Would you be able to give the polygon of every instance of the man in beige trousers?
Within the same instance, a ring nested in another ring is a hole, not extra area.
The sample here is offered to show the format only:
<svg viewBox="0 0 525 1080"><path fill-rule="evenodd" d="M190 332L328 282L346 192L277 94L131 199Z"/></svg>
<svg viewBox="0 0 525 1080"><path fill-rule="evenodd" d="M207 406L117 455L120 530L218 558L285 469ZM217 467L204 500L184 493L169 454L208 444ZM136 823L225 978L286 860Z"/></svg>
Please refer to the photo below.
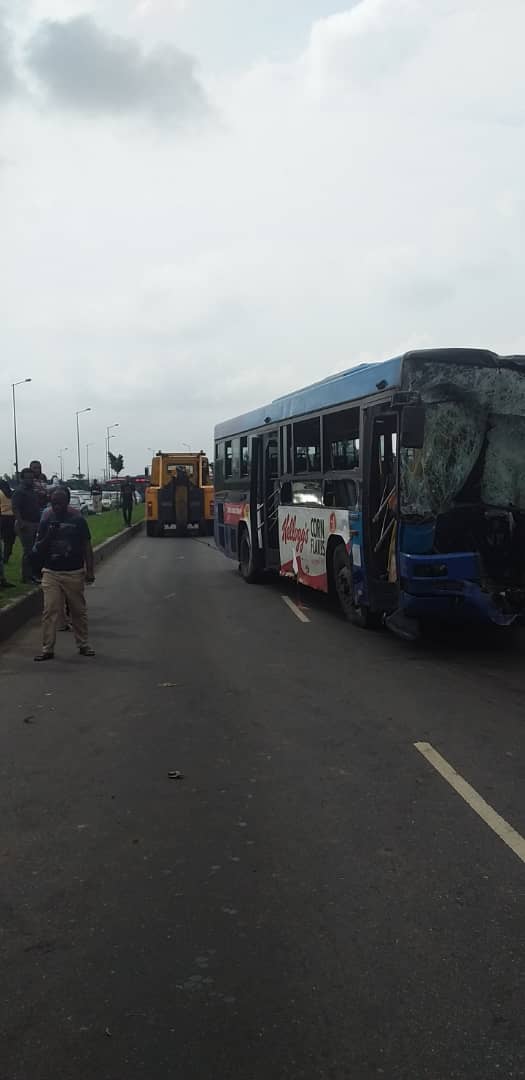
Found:
<svg viewBox="0 0 525 1080"><path fill-rule="evenodd" d="M89 646L87 612L83 585L94 582L94 564L90 533L85 518L68 505L67 494L63 488L55 488L51 495L51 513L46 513L40 525L34 551L42 566L42 587L44 595L44 609L42 622L43 640L43 650L34 659L39 662L53 659L58 620L64 609L64 602L68 604L72 626L79 652L82 656L94 656L94 650Z"/></svg>

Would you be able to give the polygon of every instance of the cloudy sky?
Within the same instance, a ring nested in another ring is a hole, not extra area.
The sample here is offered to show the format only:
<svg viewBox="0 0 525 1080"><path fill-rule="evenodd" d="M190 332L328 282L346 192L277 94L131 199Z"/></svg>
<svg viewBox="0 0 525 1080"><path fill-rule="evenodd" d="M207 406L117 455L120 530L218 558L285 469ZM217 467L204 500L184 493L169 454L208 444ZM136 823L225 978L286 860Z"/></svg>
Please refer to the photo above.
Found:
<svg viewBox="0 0 525 1080"><path fill-rule="evenodd" d="M34 382L18 391L21 461L40 455L48 472L56 470L59 447L75 448L75 411L91 405L92 413L82 418L82 445L92 443L91 462L98 471L103 466L105 426L120 423L114 444L132 470L143 469L152 448L176 449L183 443L212 450L213 423L328 373L416 346L475 345L525 353L525 64L525 2L519 0L153 0L0 0L0 335L2 355L0 397L0 473L13 462L10 382L30 376Z"/></svg>

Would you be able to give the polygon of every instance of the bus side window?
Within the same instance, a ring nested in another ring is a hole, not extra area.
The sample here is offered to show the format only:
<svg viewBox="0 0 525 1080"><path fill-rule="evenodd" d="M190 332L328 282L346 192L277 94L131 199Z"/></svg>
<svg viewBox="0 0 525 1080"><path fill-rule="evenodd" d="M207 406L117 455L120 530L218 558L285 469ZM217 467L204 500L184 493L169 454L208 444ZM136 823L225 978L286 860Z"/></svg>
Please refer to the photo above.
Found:
<svg viewBox="0 0 525 1080"><path fill-rule="evenodd" d="M281 505L291 505L293 500L292 495L292 485L291 481L286 481L282 483L280 491L280 501Z"/></svg>
<svg viewBox="0 0 525 1080"><path fill-rule="evenodd" d="M323 506L322 489L322 482L318 480L299 479L292 482L292 501L294 505L313 506Z"/></svg>
<svg viewBox="0 0 525 1080"><path fill-rule="evenodd" d="M294 473L318 472L321 470L320 417L293 424L294 448Z"/></svg>
<svg viewBox="0 0 525 1080"><path fill-rule="evenodd" d="M233 457L232 444L231 439L225 443L224 457L225 479L231 478L232 474L233 466Z"/></svg>
<svg viewBox="0 0 525 1080"><path fill-rule="evenodd" d="M235 479L239 478L240 474L240 438L232 439L232 475Z"/></svg>
<svg viewBox="0 0 525 1080"><path fill-rule="evenodd" d="M215 486L217 490L221 490L224 480L224 443L216 443L216 457L214 473Z"/></svg>
<svg viewBox="0 0 525 1080"><path fill-rule="evenodd" d="M289 475L293 472L292 465L292 428L291 424L281 425L280 434L281 475Z"/></svg>
<svg viewBox="0 0 525 1080"><path fill-rule="evenodd" d="M360 415L359 408L350 408L326 415L323 423L324 431L325 471L343 471L358 468L359 464L359 425Z"/></svg>
<svg viewBox="0 0 525 1080"><path fill-rule="evenodd" d="M340 509L354 509L358 504L358 495L357 486L354 480L350 479L326 479L324 485L324 496L323 501L325 506Z"/></svg>
<svg viewBox="0 0 525 1080"><path fill-rule="evenodd" d="M249 454L248 437L246 436L242 436L240 442L240 473L241 477L245 477L249 476Z"/></svg>

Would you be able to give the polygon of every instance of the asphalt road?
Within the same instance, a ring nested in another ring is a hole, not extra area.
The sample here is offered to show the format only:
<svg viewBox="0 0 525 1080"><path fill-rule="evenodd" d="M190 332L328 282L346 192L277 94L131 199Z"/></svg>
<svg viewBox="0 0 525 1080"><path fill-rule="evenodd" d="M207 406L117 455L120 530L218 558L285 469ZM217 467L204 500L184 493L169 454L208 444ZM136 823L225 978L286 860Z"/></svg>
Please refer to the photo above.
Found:
<svg viewBox="0 0 525 1080"><path fill-rule="evenodd" d="M521 836L525 836L524 767L524 649L504 653L461 636L421 647L348 627L322 598L276 584L246 587L230 564L204 540L135 540L103 568L89 596L95 660L77 657L69 634L59 636L59 660L34 666L39 626L31 626L0 651L0 1075L3 1080L367 1080L381 1076L391 1080L510 1080L525 1075L524 863L414 747L428 741ZM308 604L304 623L281 598Z"/></svg>

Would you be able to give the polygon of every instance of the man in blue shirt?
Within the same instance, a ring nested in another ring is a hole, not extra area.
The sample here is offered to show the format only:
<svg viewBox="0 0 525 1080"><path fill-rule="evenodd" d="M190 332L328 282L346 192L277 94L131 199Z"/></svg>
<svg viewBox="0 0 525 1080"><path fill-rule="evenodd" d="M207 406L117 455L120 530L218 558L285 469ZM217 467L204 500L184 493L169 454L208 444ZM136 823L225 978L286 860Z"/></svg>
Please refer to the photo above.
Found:
<svg viewBox="0 0 525 1080"><path fill-rule="evenodd" d="M43 636L43 648L41 653L35 657L36 662L53 659L58 620L64 609L64 602L68 605L73 630L80 654L84 656L93 656L94 652L88 642L88 624L84 585L94 581L94 564L90 533L84 517L69 506L66 493L63 488L55 488L51 495L51 511L44 514L38 532L35 548L35 553L42 563L42 587L44 595L44 608L42 624Z"/></svg>

